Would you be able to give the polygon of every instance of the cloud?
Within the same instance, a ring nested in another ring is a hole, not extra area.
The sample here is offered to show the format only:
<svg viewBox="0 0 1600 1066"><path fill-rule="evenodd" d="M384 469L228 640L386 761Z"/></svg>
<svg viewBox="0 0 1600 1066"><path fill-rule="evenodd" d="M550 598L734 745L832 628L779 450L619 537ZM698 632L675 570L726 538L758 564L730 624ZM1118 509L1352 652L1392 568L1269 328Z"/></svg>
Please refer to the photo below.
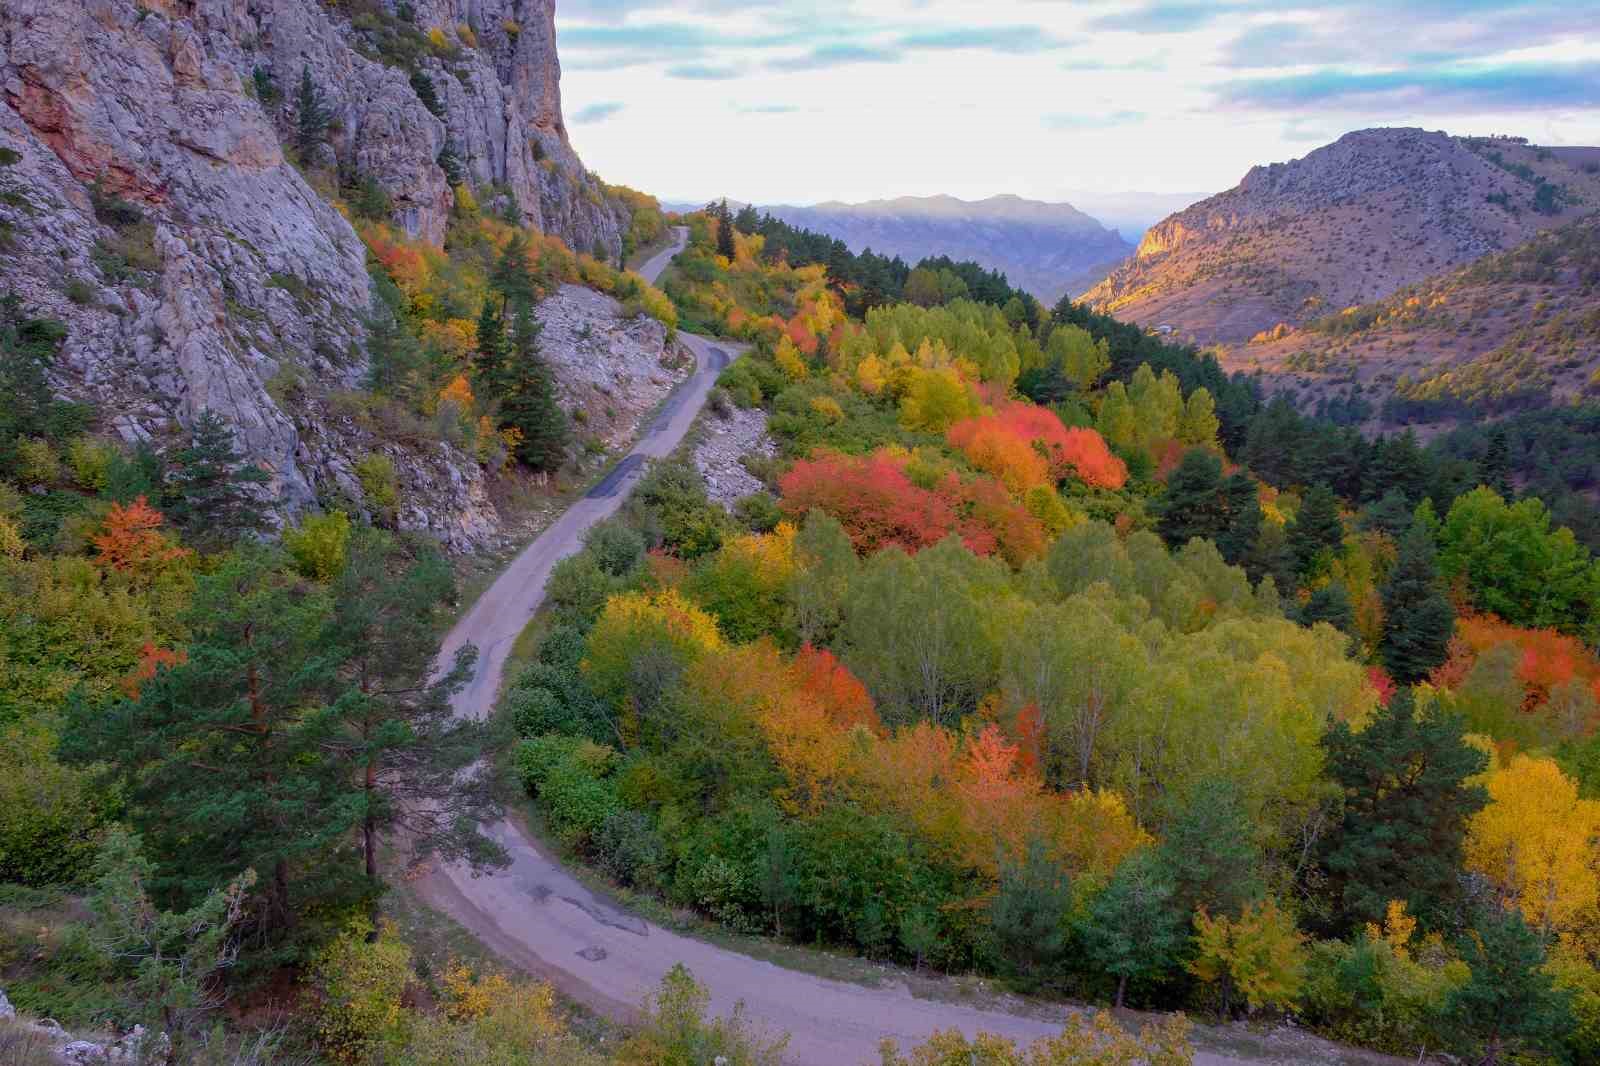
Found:
<svg viewBox="0 0 1600 1066"><path fill-rule="evenodd" d="M1081 41L1056 36L1042 27L1031 25L1006 25L1002 26L977 26L920 31L901 36L896 43L899 47L911 50L982 50L1014 54L1024 54L1073 47Z"/></svg>
<svg viewBox="0 0 1600 1066"><path fill-rule="evenodd" d="M735 109L741 114L764 115L777 115L797 113L800 109L798 106L785 104L766 104L762 105L742 106Z"/></svg>
<svg viewBox="0 0 1600 1066"><path fill-rule="evenodd" d="M669 77L690 80L715 81L736 79L742 74L741 69L733 66L719 66L703 64L682 64L667 68L665 73Z"/></svg>
<svg viewBox="0 0 1600 1066"><path fill-rule="evenodd" d="M897 63L903 58L898 50L850 44L821 45L811 49L803 55L772 60L769 65L774 69L793 72L819 70L842 66L869 63Z"/></svg>
<svg viewBox="0 0 1600 1066"><path fill-rule="evenodd" d="M604 121L615 116L624 110L625 106L622 102L608 101L593 104L583 107L572 114L570 121L575 124L591 124Z"/></svg>
<svg viewBox="0 0 1600 1066"><path fill-rule="evenodd" d="M1118 110L1110 112L1095 114L1076 114L1056 113L1048 114L1043 117L1043 124L1050 129L1060 131L1079 131L1110 128L1143 122L1147 116L1142 112L1131 110Z"/></svg>
<svg viewBox="0 0 1600 1066"><path fill-rule="evenodd" d="M1488 110L1541 110L1600 106L1600 82L1590 64L1508 64L1491 67L1354 72L1340 69L1327 69L1289 76L1230 81L1214 87L1224 103L1250 109L1290 109L1310 107L1403 106L1440 113L1460 113Z"/></svg>
<svg viewBox="0 0 1600 1066"><path fill-rule="evenodd" d="M1217 19L1232 16L1255 5L1250 3L1228 2L1221 0L1162 0L1133 10L1097 16L1088 23L1090 30L1135 32L1146 34L1178 34L1198 29Z"/></svg>

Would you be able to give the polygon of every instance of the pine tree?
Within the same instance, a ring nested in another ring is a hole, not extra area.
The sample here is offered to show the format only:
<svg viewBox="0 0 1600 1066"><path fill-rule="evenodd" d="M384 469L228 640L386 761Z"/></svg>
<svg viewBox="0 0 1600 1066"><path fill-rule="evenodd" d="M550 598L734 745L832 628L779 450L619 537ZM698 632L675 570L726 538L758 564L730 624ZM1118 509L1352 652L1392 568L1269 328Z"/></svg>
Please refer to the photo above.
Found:
<svg viewBox="0 0 1600 1066"><path fill-rule="evenodd" d="M466 859L480 867L503 859L500 847L483 835L480 827L502 813L479 755L490 747L484 723L454 717L451 701L470 679L477 649L466 645L442 674L432 676L444 606L455 597L455 581L450 567L431 546L420 543L402 546L384 532L368 528L357 531L350 544L345 565L332 584L333 613L325 648L340 660L339 676L346 686L340 698L328 705L332 750L351 767L351 777L363 795L360 829L367 878L378 881L377 848L381 839L402 834L414 863L436 855L448 862Z"/></svg>
<svg viewBox="0 0 1600 1066"><path fill-rule="evenodd" d="M506 374L507 370L506 345L503 316L493 299L485 299L480 310L477 326L477 350L474 362L477 379L485 392L494 397L502 396L508 385Z"/></svg>
<svg viewBox="0 0 1600 1066"><path fill-rule="evenodd" d="M260 467L246 461L236 449L233 431L219 415L204 409L191 427L188 445L165 457L170 471L163 510L184 531L190 543L205 546L221 546L266 527L263 504L253 486L267 484L269 477Z"/></svg>
<svg viewBox="0 0 1600 1066"><path fill-rule="evenodd" d="M1390 900L1404 900L1414 915L1436 921L1447 914L1460 895L1460 877L1466 821L1488 802L1484 787L1464 783L1485 768L1485 755L1464 741L1465 727L1459 716L1438 711L1418 717L1412 690L1402 687L1359 734L1343 722L1335 722L1322 739L1328 776L1340 789L1344 798L1341 822L1323 839L1320 859L1330 893L1332 927L1343 930L1382 920Z"/></svg>
<svg viewBox="0 0 1600 1066"><path fill-rule="evenodd" d="M1253 580L1260 580L1261 572L1252 572L1249 563L1258 540L1264 518L1260 505L1257 483L1245 473L1237 472L1223 481L1222 490L1227 517L1226 527L1217 535L1216 544L1225 561L1232 565L1245 566Z"/></svg>
<svg viewBox="0 0 1600 1066"><path fill-rule="evenodd" d="M536 295L528 264L529 244L524 234L519 231L514 233L491 269L488 281L490 289L500 295L503 301L502 314L505 308L534 303Z"/></svg>
<svg viewBox="0 0 1600 1066"><path fill-rule="evenodd" d="M303 66L299 89L296 98L296 119L295 146L302 162L307 162L316 148L326 140L332 121L332 113L326 102L325 96L312 79L308 66Z"/></svg>
<svg viewBox="0 0 1600 1066"><path fill-rule="evenodd" d="M990 905L990 921L1001 953L1017 975L1029 985L1040 983L1065 954L1067 943L1067 918L1072 901L1067 875L1050 857L1042 840L1035 839L1030 841L1022 862L1007 861L1002 864L996 896Z"/></svg>
<svg viewBox="0 0 1600 1066"><path fill-rule="evenodd" d="M360 822L361 793L338 763L325 757L330 734L317 709L338 686L326 639L333 606L326 591L295 576L280 550L251 543L228 555L216 571L199 579L183 621L191 634L185 658L142 682L137 696L106 708L75 704L61 749L71 761L101 765L126 801L128 816L158 863L157 888L181 900L193 903L243 870L256 869L265 898L259 918L263 928L284 929L311 899L337 904L359 897L360 876L329 860Z"/></svg>
<svg viewBox="0 0 1600 1066"><path fill-rule="evenodd" d="M1201 905L1214 915L1237 916L1247 904L1260 897L1265 888L1259 876L1261 864L1253 824L1242 803L1236 785L1226 780L1212 780L1197 785L1172 821L1156 856L1173 881L1175 906L1186 919Z"/></svg>
<svg viewBox="0 0 1600 1066"><path fill-rule="evenodd" d="M1516 497L1511 481L1511 454L1508 434L1503 426L1497 425L1489 433L1486 452L1479 465L1479 483L1488 487L1508 501Z"/></svg>
<svg viewBox="0 0 1600 1066"><path fill-rule="evenodd" d="M453 188L462 184L464 177L460 160L451 142L446 141L436 158L436 163L444 174L448 183Z"/></svg>
<svg viewBox="0 0 1600 1066"><path fill-rule="evenodd" d="M717 238L717 254L731 261L736 258L737 252L734 236L734 222L727 202L724 198L718 206L716 216L718 221Z"/></svg>
<svg viewBox="0 0 1600 1066"><path fill-rule="evenodd" d="M1399 490L1391 489L1376 502L1366 508L1359 523L1363 529L1376 530L1398 538L1410 528L1414 507Z"/></svg>
<svg viewBox="0 0 1600 1066"><path fill-rule="evenodd" d="M436 117L443 118L445 111L444 106L439 99L432 79L424 72L420 70L414 70L410 76L410 84L422 104Z"/></svg>
<svg viewBox="0 0 1600 1066"><path fill-rule="evenodd" d="M1423 679L1447 658L1449 641L1454 630L1454 610L1440 586L1435 567L1434 540L1425 522L1417 521L1401 540L1397 560L1383 589L1384 630L1380 651L1389 674L1402 684L1413 684Z"/></svg>
<svg viewBox="0 0 1600 1066"><path fill-rule="evenodd" d="M760 220L754 205L746 204L738 213L732 222L736 229L747 235L756 234L760 229Z"/></svg>
<svg viewBox="0 0 1600 1066"><path fill-rule="evenodd" d="M527 303L515 308L509 347L507 376L515 379L501 396L500 416L503 422L516 429L522 436L516 447L517 458L536 471L549 472L558 468L565 459L565 450L570 436L566 413L558 405L549 368L539 352L540 325Z"/></svg>
<svg viewBox="0 0 1600 1066"><path fill-rule="evenodd" d="M1299 512L1288 529L1288 541L1297 573L1303 577L1311 573L1319 558L1325 553L1337 552L1342 547L1344 530L1339 513L1337 499L1327 486L1318 483L1306 493Z"/></svg>
<svg viewBox="0 0 1600 1066"><path fill-rule="evenodd" d="M1118 979L1115 1008L1123 1009L1129 980L1156 978L1173 967L1185 942L1187 919L1173 903L1176 887L1169 872L1157 860L1154 852L1147 849L1129 857L1119 866L1105 890L1097 896L1078 927L1088 958L1101 969Z"/></svg>
<svg viewBox="0 0 1600 1066"><path fill-rule="evenodd" d="M1319 622L1324 622L1349 635L1354 627L1354 613L1344 583L1332 581L1313 592L1305 604L1299 608L1294 617L1303 626L1310 627Z"/></svg>
<svg viewBox="0 0 1600 1066"><path fill-rule="evenodd" d="M1552 976L1545 968L1546 944L1525 922L1519 911L1490 905L1477 915L1468 934L1458 939L1457 952L1470 969L1470 979L1451 993L1444 1009L1460 1049L1476 1063L1494 1065L1502 1062L1525 1061L1524 1054L1538 1061L1562 1061L1563 1040L1575 1030L1571 992L1556 987ZM1549 1060L1540 1051L1557 1057Z"/></svg>
<svg viewBox="0 0 1600 1066"><path fill-rule="evenodd" d="M1194 448L1187 451L1168 479L1166 492L1156 506L1159 533L1171 548L1180 548L1194 537L1217 540L1227 527L1228 515L1222 491L1221 463L1216 455L1203 449Z"/></svg>

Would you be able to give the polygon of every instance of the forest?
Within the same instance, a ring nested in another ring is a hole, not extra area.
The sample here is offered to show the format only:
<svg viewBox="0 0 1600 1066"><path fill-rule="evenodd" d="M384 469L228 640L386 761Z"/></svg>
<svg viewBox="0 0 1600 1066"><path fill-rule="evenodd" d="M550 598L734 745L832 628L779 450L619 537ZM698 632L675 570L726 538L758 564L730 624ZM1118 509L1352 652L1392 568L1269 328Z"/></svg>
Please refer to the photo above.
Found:
<svg viewBox="0 0 1600 1066"><path fill-rule="evenodd" d="M432 670L438 638L467 594L434 544L396 529L393 473L374 455L358 470L361 488L275 530L232 427L208 415L172 444L129 447L95 434L99 413L56 399L47 382L64 327L1 302L0 528L0 980L17 1009L68 1024L160 1031L168 1061L384 1063L778 1063L782 1040L741 1018L709 1018L705 988L675 970L629 1029L600 1040L546 987L409 941L390 911L412 864L442 858L492 871L504 859L482 827L521 799L564 852L624 888L730 929L940 973L986 975L1025 995L1256 1022L1288 1017L1333 1039L1410 1056L1448 1052L1482 1062L1582 1062L1600 1057L1600 628L1583 411L1520 417L1421 444L1409 435L1369 441L1335 420L1303 415L1199 354L1064 301L1050 310L977 266L934 259L909 268L722 205L683 218L692 240L660 288L501 219L460 194L448 244L436 250L356 212L376 285L363 414L472 443L485 466L561 472L571 463L571 425L554 400L530 308L562 282L586 282L669 324L749 341L752 350L723 371L704 417L760 410L778 454L749 464L766 488L725 510L682 456L655 463L618 514L557 568L493 723L458 721L448 711L475 653ZM1102 1016L1031 1050L948 1032L884 1063L1188 1062L1185 1023L1177 1017L1133 1037ZM288 1022L248 1026L223 1003L261 1004L288 988L298 1009Z"/></svg>
<svg viewBox="0 0 1600 1066"><path fill-rule="evenodd" d="M685 314L713 314L756 349L723 373L719 402L763 409L780 456L754 465L769 487L728 514L709 502L691 466L665 463L553 578L537 655L505 694L517 770L552 835L616 881L739 930L852 949L913 967L992 973L1033 992L1230 1017L1289 1013L1331 1037L1407 1055L1449 1050L1483 1061L1585 1061L1600 1052L1594 942L1599 914L1595 621L1600 564L1521 477L1531 431L1516 423L1422 447L1409 435L1374 441L1261 399L1252 381L1224 378L1211 361L1065 303L1036 321L970 295L849 312L852 283L767 255L766 233L712 207L695 226L687 267L664 286Z"/></svg>

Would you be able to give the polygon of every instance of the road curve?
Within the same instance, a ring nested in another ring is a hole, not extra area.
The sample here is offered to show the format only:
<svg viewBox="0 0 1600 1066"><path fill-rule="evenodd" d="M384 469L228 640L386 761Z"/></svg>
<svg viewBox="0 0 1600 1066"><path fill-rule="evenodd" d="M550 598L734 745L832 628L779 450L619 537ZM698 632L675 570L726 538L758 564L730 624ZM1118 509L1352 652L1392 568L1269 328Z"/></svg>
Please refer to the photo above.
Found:
<svg viewBox="0 0 1600 1066"><path fill-rule="evenodd" d="M478 878L461 865L437 868L417 884L424 898L462 924L505 960L547 980L576 1000L613 1017L626 1017L677 963L684 963L710 991L712 1010L725 1015L741 1000L750 1018L774 1034L789 1033L787 1061L796 1066L853 1066L877 1061L877 1043L887 1035L908 1047L941 1028L997 1032L1025 1040L1059 1031L1060 1023L917 998L901 983L869 988L793 971L666 930L623 910L578 882L512 818L489 828L512 860L506 869ZM678 390L642 440L607 479L576 503L513 561L444 639L444 662L467 641L480 648L476 675L454 701L458 714L480 718L492 713L508 652L540 603L554 564L580 549L583 532L618 509L649 459L668 455L687 433L731 347L696 336L679 334L697 358L697 371ZM680 228L676 244L651 259L640 273L653 282L687 238ZM1241 1066L1247 1060L1202 1053L1194 1060L1202 1066Z"/></svg>

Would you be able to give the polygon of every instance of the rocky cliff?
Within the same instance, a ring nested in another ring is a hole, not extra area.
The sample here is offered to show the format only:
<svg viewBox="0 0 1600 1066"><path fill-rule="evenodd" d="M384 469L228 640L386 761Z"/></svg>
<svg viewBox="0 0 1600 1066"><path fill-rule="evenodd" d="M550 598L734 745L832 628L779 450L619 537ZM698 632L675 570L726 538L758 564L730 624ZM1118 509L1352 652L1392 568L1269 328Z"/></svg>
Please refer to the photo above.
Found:
<svg viewBox="0 0 1600 1066"><path fill-rule="evenodd" d="M1600 203L1600 180L1581 161L1510 138L1462 138L1416 129L1373 129L1354 132L1297 160L1252 168L1238 186L1174 214L1148 231L1134 255L1084 296L1093 306L1147 326L1169 326L1179 338L1236 346L1281 324L1286 329L1345 307L1386 297L1399 288L1521 242L1592 210Z"/></svg>
<svg viewBox="0 0 1600 1066"><path fill-rule="evenodd" d="M209 407L233 423L248 454L266 468L286 513L353 485L352 465L383 442L335 401L365 378L364 323L371 295L364 248L344 216L318 192L317 182L374 183L385 193L394 221L415 237L442 243L454 194L445 173L452 155L480 201L583 250L617 256L629 215L576 158L562 126L552 0L339 0L7 0L0 13L0 266L29 313L63 320L70 335L54 374L61 392L95 403L109 429L129 440L166 437ZM399 448L402 487L429 501L409 518L461 549L487 538L496 519L476 463L445 442ZM328 128L304 159L294 159L298 87L307 76L325 103Z"/></svg>

